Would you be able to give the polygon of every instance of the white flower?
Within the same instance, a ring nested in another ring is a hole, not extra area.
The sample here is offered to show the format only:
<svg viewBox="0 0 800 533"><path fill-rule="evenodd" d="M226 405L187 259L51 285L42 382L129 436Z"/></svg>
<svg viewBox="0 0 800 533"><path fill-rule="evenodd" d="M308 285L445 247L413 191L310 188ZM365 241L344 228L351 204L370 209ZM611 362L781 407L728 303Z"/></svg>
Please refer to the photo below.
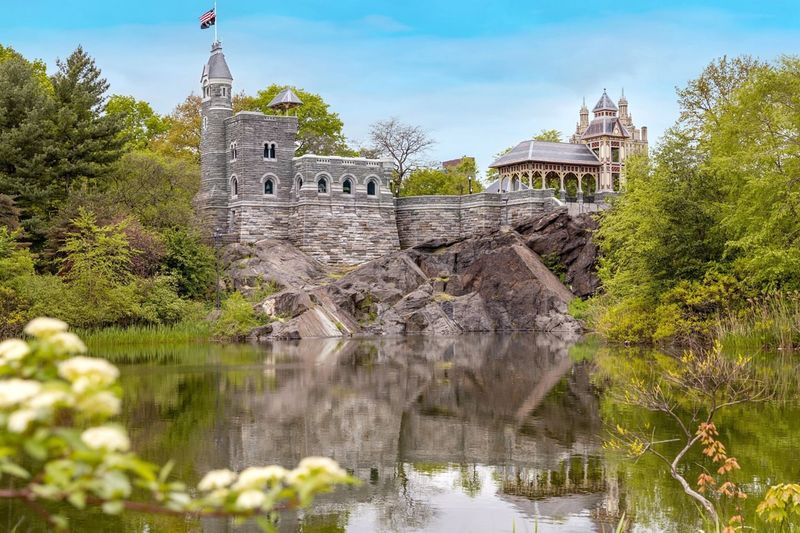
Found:
<svg viewBox="0 0 800 533"><path fill-rule="evenodd" d="M306 470L316 472L323 472L335 477L344 477L348 474L340 467L336 461L325 457L308 457L300 461L298 468L300 470Z"/></svg>
<svg viewBox="0 0 800 533"><path fill-rule="evenodd" d="M73 383L73 388L76 392L81 393L91 387L103 387L111 384L116 380L119 375L119 371L114 365L103 359L78 356L62 362L58 366L59 375L65 379Z"/></svg>
<svg viewBox="0 0 800 533"><path fill-rule="evenodd" d="M59 390L44 390L27 401L27 406L36 409L47 409L51 408L58 403L63 403L67 404L71 403L71 397L66 392Z"/></svg>
<svg viewBox="0 0 800 533"><path fill-rule="evenodd" d="M282 481L288 473L286 469L280 466L274 465L263 467L250 467L241 472L238 479L233 488L238 490L245 489L261 489L269 482L275 482Z"/></svg>
<svg viewBox="0 0 800 533"><path fill-rule="evenodd" d="M47 337L56 333L67 331L68 325L64 322L60 320L52 318L40 317L29 322L24 329L24 332L29 335L39 338Z"/></svg>
<svg viewBox="0 0 800 533"><path fill-rule="evenodd" d="M235 504L237 508L246 510L257 509L263 506L266 500L265 494L259 490L246 490L237 497Z"/></svg>
<svg viewBox="0 0 800 533"><path fill-rule="evenodd" d="M31 351L29 346L26 342L19 339L10 339L0 342L0 358L9 361L19 360L25 357Z"/></svg>
<svg viewBox="0 0 800 533"><path fill-rule="evenodd" d="M228 469L211 470L205 475L198 485L198 489L201 491L207 491L215 489L219 489L227 487L236 480L236 474Z"/></svg>
<svg viewBox="0 0 800 533"><path fill-rule="evenodd" d="M8 430L14 433L22 433L26 431L33 420L36 419L36 411L29 409L21 409L11 414L8 420Z"/></svg>
<svg viewBox="0 0 800 533"><path fill-rule="evenodd" d="M0 381L0 408L6 408L25 401L39 393L41 389L41 385L38 381L17 379L13 379Z"/></svg>
<svg viewBox="0 0 800 533"><path fill-rule="evenodd" d="M81 435L81 440L90 448L97 450L103 449L109 451L127 451L131 445L128 437L124 431L119 428L112 426L99 426L85 430Z"/></svg>
<svg viewBox="0 0 800 533"><path fill-rule="evenodd" d="M56 350L58 353L67 354L73 354L84 353L88 350L85 345L77 335L69 332L59 332L47 337L47 342L51 344Z"/></svg>
<svg viewBox="0 0 800 533"><path fill-rule="evenodd" d="M91 415L113 416L119 413L121 405L120 399L112 393L108 391L101 391L82 400L78 405L79 409L86 414Z"/></svg>

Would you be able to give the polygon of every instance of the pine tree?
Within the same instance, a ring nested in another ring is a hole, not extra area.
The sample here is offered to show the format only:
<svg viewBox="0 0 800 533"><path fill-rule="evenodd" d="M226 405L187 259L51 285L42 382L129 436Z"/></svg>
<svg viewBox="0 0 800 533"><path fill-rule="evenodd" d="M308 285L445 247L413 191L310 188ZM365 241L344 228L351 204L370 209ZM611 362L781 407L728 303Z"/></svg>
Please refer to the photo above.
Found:
<svg viewBox="0 0 800 533"><path fill-rule="evenodd" d="M53 186L57 180L53 164L55 160L53 141L55 132L53 118L56 109L55 102L29 62L20 57L10 57L0 63L0 191L15 198L29 229L34 226L52 210L54 195Z"/></svg>
<svg viewBox="0 0 800 533"><path fill-rule="evenodd" d="M57 174L65 195L79 181L92 185L98 184L107 176L112 164L120 157L124 140L120 134L123 125L119 116L106 114L106 95L109 85L94 60L80 46L64 61L57 61L58 72L51 78L55 99L59 107L55 120L56 124Z"/></svg>

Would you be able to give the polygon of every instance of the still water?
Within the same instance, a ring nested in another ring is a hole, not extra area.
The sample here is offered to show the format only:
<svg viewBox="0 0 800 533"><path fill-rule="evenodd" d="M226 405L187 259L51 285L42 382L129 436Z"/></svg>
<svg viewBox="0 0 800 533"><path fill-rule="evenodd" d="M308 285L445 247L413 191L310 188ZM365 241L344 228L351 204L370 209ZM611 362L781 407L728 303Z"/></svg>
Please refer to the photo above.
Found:
<svg viewBox="0 0 800 533"><path fill-rule="evenodd" d="M660 464L646 457L635 464L602 449L608 424L661 421L609 402L594 374L593 347L571 345L549 335L524 335L344 340L310 340L259 346L206 345L148 349L107 348L97 351L120 364L124 391L124 422L129 426L135 447L145 458L159 462L176 459L176 474L194 484L209 469L227 467L238 471L248 466L275 463L290 467L309 454L333 457L364 483L320 498L310 510L282 515L280 530L310 532L511 532L611 532L623 513L634 521L633 531L694 531L697 513ZM755 493L771 483L800 480L798 409L794 403L749 405L719 418L721 436L743 467L739 480ZM108 521L94 514L74 517L80 531L258 531L254 525L132 516ZM606 352L603 357L634 358L640 354Z"/></svg>

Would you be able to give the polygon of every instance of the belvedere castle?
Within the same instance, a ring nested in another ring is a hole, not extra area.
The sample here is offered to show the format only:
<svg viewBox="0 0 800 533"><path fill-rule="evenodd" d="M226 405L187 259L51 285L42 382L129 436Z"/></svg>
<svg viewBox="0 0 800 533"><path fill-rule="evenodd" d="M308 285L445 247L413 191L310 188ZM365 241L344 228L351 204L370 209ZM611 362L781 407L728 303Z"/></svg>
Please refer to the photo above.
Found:
<svg viewBox="0 0 800 533"><path fill-rule="evenodd" d="M567 204L579 210L600 204L604 196L618 192L624 180L624 161L627 155L647 148L647 129L634 127L624 94L617 107L604 91L590 121L587 106L581 107L576 131L568 144L529 140L523 141L491 165L500 176L481 193L459 196L393 197L389 184L394 165L388 160L311 155L295 156L298 119L286 112L302 103L290 89L283 90L270 104L271 108L284 111L283 116L246 111L232 113L232 76L219 42L215 42L202 73L201 187L196 203L204 228L228 242L252 242L266 238L286 240L326 264L356 264L432 239L454 239L500 228Z"/></svg>

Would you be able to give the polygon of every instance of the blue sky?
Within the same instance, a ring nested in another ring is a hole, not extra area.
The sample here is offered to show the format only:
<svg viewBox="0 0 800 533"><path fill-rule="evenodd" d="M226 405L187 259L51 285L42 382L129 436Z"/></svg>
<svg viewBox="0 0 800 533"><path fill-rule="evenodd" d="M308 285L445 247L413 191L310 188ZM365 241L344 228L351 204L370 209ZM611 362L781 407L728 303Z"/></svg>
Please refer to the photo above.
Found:
<svg viewBox="0 0 800 533"><path fill-rule="evenodd" d="M767 59L795 52L800 41L800 1L749 2L732 0L715 2L661 1L475 1L406 0L402 2L220 0L218 4L220 37L235 80L235 89L253 93L273 82L293 84L322 95L345 122L345 134L356 143L365 142L370 122L392 116L425 127L438 142L427 158L436 161L467 154L476 156L480 167L488 165L495 153L543 129L556 128L568 136L574 129L582 96L591 108L605 87L615 100L624 86L636 124L648 126L654 140L677 118L674 89L691 79L714 57L746 53ZM192 91L197 92L200 74L214 31L198 29L197 18L212 2L180 0L140 0L136 2L30 0L26 2L3 2L4 23L0 30L0 43L11 45L30 58L42 58L51 66L80 43L95 57L115 92L149 101L157 111L166 113Z"/></svg>

